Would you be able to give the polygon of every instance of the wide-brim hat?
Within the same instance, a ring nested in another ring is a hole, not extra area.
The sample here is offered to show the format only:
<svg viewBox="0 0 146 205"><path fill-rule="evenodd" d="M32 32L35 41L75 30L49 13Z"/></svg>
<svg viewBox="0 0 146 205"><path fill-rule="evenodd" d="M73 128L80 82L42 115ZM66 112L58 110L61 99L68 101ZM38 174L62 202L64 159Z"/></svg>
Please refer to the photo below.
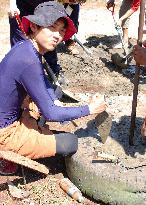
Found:
<svg viewBox="0 0 146 205"><path fill-rule="evenodd" d="M77 31L77 30L74 25L73 21L68 17L64 7L62 4L52 1L48 1L50 2L45 2L40 4L35 8L34 13L33 15L24 16L22 19L22 22L25 33L26 33L26 35L29 30L30 26L30 22L35 23L35 24L43 27L47 27L52 25L60 18L65 18L67 22L67 26L65 35L63 39L65 41L71 38Z"/></svg>

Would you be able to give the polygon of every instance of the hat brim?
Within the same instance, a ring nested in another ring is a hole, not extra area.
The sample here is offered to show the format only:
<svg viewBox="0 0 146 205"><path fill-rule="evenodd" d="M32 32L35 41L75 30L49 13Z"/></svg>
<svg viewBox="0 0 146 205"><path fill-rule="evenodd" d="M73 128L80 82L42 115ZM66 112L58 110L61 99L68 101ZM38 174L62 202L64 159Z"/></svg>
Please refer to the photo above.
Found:
<svg viewBox="0 0 146 205"><path fill-rule="evenodd" d="M66 16L62 16L60 15L58 19L56 15L56 18L55 18L50 21L49 19L49 22L44 21L43 16L27 15L29 16L26 16L22 17L22 23L25 33L27 34L29 30L30 26L30 22L35 23L35 24L40 26L47 27L53 25L55 22L56 21L60 18L65 18L67 21L67 28L64 36L63 41L65 41L69 39L76 33L77 33L77 30L73 22L70 18Z"/></svg>

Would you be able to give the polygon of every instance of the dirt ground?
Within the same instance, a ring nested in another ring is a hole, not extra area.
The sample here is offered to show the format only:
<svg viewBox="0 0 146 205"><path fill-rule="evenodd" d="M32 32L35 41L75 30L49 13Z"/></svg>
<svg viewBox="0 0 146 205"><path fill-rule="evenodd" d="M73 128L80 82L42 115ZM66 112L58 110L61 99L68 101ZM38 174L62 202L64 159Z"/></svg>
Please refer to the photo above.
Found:
<svg viewBox="0 0 146 205"><path fill-rule="evenodd" d="M133 86L133 75L132 71L126 72L112 63L111 58L112 53L118 52L118 50L112 49L112 45L119 41L119 39L113 27L109 33L110 28L108 28L108 32L105 31L101 32L102 28L93 33L93 27L91 32L90 29L90 25L86 32L82 37L83 29L80 30L78 35L82 41L82 42L86 40L85 45L92 53L91 57L86 54L81 47L77 46L80 52L79 56L73 56L66 52L66 50L63 44L58 47L58 56L59 62L65 74L65 76L69 83L65 88L84 92L86 91L92 93L98 92L104 94L107 99L112 96L124 96L125 100L128 96L132 96ZM10 196L7 189L7 177L0 176L0 205L36 205L40 204L45 205L49 204L66 205L78 204L65 194L60 188L58 183L61 178L66 175L64 162L63 158L59 157L57 158L46 159L41 161L44 164L50 168L50 174L46 177L29 169L25 169L25 172L27 184L27 189L31 191L30 197L24 200L16 200L11 197ZM0 25L3 28L0 37L0 59L5 55L9 48L9 34L8 21L4 12L0 17ZM81 18L85 17L83 24L86 22L88 12L95 12L95 5L100 10L96 10L96 12L103 13L104 17L105 8L100 4L94 1L86 4L81 10ZM144 95L145 89L145 73L141 71L139 88L141 95ZM21 169L16 176L9 177L9 179L14 181L17 185L23 184ZM92 205L101 203L91 201L91 200L87 199L86 204ZM131 34L131 39L130 41L132 45L136 43L136 38L135 40ZM141 117L145 116L145 110L141 112ZM7 7L7 4L2 5L5 11ZM121 107L124 111L130 107ZM64 130L70 129L69 124ZM136 63L132 60L131 64L132 66ZM100 19L95 19L95 21L100 21ZM123 53L122 49L119 53ZM118 104L122 104L121 100ZM83 25L80 24L82 29ZM2 19L3 14L4 18Z"/></svg>

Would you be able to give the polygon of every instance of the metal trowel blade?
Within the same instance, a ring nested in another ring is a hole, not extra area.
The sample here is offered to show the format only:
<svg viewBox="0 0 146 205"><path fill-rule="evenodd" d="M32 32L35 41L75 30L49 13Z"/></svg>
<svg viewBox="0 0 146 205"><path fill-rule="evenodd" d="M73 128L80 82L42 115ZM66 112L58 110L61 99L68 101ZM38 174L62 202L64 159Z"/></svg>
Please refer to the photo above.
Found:
<svg viewBox="0 0 146 205"><path fill-rule="evenodd" d="M96 125L98 129L99 134L101 138L101 140L104 144L105 143L109 135L111 129L112 123L112 115L107 113L105 110L104 112L100 113L96 118Z"/></svg>

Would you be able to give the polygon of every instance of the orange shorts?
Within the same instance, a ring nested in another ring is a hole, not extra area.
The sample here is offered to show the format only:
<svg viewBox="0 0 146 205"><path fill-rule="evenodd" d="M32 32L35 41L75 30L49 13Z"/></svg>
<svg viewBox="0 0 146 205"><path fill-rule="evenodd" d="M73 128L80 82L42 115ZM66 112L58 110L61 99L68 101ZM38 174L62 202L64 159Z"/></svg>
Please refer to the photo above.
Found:
<svg viewBox="0 0 146 205"><path fill-rule="evenodd" d="M30 116L30 114L28 110L24 110L26 111L23 111L22 115L19 121L16 121L8 127L0 129L0 150L11 151L15 152L32 159L42 158L47 157L54 156L56 152L56 144L55 135L49 130L49 126L45 125L45 127L38 128L37 122L34 118Z"/></svg>

